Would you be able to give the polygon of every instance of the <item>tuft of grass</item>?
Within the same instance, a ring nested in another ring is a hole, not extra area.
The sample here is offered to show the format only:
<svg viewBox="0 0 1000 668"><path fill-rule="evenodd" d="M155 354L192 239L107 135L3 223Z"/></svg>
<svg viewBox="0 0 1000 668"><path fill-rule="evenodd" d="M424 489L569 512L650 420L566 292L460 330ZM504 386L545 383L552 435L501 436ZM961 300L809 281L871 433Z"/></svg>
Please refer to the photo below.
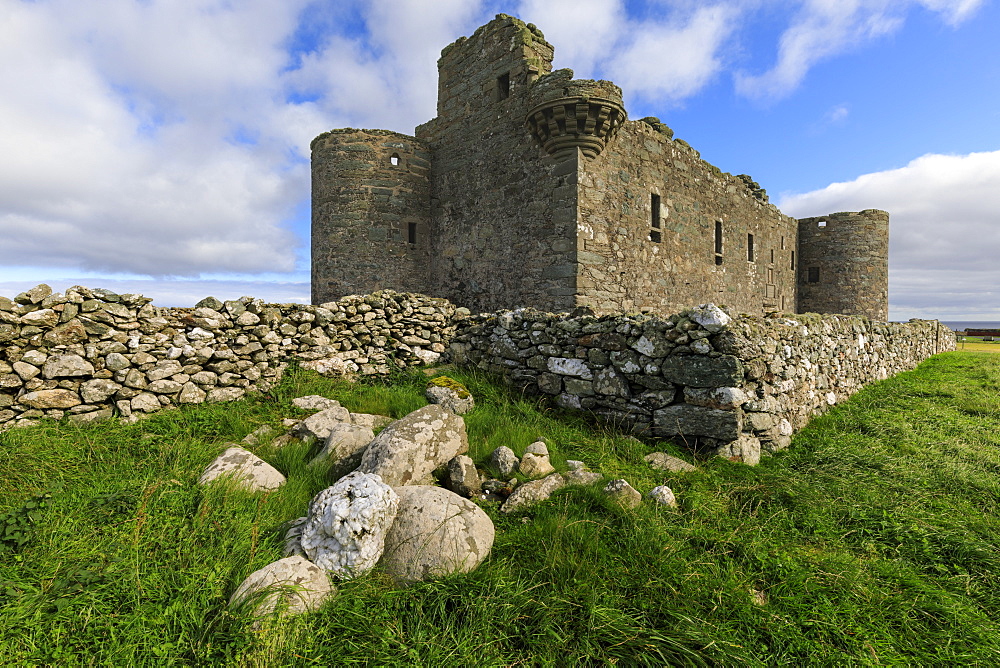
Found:
<svg viewBox="0 0 1000 668"><path fill-rule="evenodd" d="M194 483L218 453L264 424L277 427L283 418L304 415L290 400L311 393L336 398L352 411L401 416L425 404L426 375L400 373L385 381L344 382L292 368L274 391L235 403L182 408L128 426L115 422L92 426L46 423L0 434L0 525L13 527L0 542L0 649L10 665L387 665L496 666L523 665L997 665L1000 654L1000 356L959 351L936 356L915 370L865 389L797 434L791 448L752 467L719 459L701 461L695 473L663 473L647 467L642 456L659 449L684 456L672 442L643 442L504 387L476 372L448 370L477 400L466 419L471 456L481 464L501 444L520 454L534 440L545 440L557 469L576 458L610 478L624 477L642 492L667 483L680 501L676 510L647 503L625 511L593 488L569 488L514 517L485 505L498 530L492 554L476 571L400 589L378 572L338 585L340 595L314 614L256 632L227 599L249 573L281 557L284 523L303 514L312 496L333 482L327 469L307 466L310 446L262 444L251 449L289 477L285 487L253 495L224 482L201 489Z"/></svg>

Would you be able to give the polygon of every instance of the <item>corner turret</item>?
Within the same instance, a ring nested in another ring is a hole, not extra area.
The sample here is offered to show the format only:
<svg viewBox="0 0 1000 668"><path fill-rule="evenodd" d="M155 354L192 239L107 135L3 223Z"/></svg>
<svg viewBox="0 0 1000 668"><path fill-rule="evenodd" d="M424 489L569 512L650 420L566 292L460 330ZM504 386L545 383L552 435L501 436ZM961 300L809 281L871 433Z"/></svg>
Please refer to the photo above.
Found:
<svg viewBox="0 0 1000 668"><path fill-rule="evenodd" d="M799 255L797 272L798 312L837 313L862 316L875 320L884 321L888 319L888 278L889 214L883 210L868 209L858 212L841 212L819 217L806 218L798 220L798 239Z"/></svg>

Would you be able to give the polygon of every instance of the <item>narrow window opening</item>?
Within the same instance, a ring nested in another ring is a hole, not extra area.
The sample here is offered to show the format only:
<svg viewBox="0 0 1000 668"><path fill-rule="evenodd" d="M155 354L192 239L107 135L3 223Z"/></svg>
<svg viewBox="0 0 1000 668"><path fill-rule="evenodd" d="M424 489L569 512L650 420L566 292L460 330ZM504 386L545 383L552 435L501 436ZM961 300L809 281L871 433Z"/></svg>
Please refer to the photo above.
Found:
<svg viewBox="0 0 1000 668"><path fill-rule="evenodd" d="M411 222L408 225L408 244L415 245L417 241L417 223Z"/></svg>
<svg viewBox="0 0 1000 668"><path fill-rule="evenodd" d="M649 240L656 243L661 243L661 232L657 230L651 230L649 236Z"/></svg>
<svg viewBox="0 0 1000 668"><path fill-rule="evenodd" d="M714 240L715 264L718 265L723 265L723 233L722 226L723 224L721 220L715 220Z"/></svg>
<svg viewBox="0 0 1000 668"><path fill-rule="evenodd" d="M498 101L503 100L508 98L510 94L510 73L505 73L497 77L497 97Z"/></svg>
<svg viewBox="0 0 1000 668"><path fill-rule="evenodd" d="M774 254L775 252L773 248L771 249L770 250L770 263L773 264L775 255Z"/></svg>
<svg viewBox="0 0 1000 668"><path fill-rule="evenodd" d="M820 220L818 223L818 227L823 228L827 226L827 221L825 220Z"/></svg>
<svg viewBox="0 0 1000 668"><path fill-rule="evenodd" d="M781 250L785 250L785 237L783 236L781 236L780 241L780 248Z"/></svg>
<svg viewBox="0 0 1000 668"><path fill-rule="evenodd" d="M790 260L790 269L794 271L796 268L795 255L795 251L791 251Z"/></svg>
<svg viewBox="0 0 1000 668"><path fill-rule="evenodd" d="M809 267L808 270L808 283L818 283L820 279L820 267Z"/></svg>
<svg viewBox="0 0 1000 668"><path fill-rule="evenodd" d="M390 158L390 164L394 166L398 166L400 163L400 156L396 153L394 153Z"/></svg>
<svg viewBox="0 0 1000 668"><path fill-rule="evenodd" d="M747 259L750 263L755 261L754 245L754 235L748 232L747 239Z"/></svg>
<svg viewBox="0 0 1000 668"><path fill-rule="evenodd" d="M661 199L659 194L651 194L651 227L655 229L660 229L661 225L660 215L661 213Z"/></svg>
<svg viewBox="0 0 1000 668"><path fill-rule="evenodd" d="M774 284L774 271L772 268L768 268L768 283Z"/></svg>

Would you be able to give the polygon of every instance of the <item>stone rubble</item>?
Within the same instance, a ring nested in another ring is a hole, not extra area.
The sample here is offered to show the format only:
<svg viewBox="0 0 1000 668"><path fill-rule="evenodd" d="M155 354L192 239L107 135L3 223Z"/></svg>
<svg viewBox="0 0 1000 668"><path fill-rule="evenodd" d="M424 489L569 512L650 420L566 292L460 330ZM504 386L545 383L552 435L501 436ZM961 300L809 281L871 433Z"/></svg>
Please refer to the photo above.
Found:
<svg viewBox="0 0 1000 668"><path fill-rule="evenodd" d="M217 457L206 469L198 480L198 485L205 485L224 477L230 477L240 486L250 491L259 491L276 489L285 484L286 478L279 471L263 460L252 453L240 447L230 447Z"/></svg>

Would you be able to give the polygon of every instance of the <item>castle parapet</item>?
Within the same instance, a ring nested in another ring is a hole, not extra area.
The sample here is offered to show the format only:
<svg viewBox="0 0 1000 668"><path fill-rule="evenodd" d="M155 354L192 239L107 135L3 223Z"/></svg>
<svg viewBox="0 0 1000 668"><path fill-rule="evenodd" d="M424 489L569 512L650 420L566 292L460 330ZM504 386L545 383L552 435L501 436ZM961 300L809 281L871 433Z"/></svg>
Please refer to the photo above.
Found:
<svg viewBox="0 0 1000 668"><path fill-rule="evenodd" d="M529 93L529 101L533 105L527 115L526 123L532 134L551 156L559 161L572 156L578 147L586 157L593 159L601 153L627 117L620 88L608 81L572 80L573 70L563 69L538 79Z"/></svg>

